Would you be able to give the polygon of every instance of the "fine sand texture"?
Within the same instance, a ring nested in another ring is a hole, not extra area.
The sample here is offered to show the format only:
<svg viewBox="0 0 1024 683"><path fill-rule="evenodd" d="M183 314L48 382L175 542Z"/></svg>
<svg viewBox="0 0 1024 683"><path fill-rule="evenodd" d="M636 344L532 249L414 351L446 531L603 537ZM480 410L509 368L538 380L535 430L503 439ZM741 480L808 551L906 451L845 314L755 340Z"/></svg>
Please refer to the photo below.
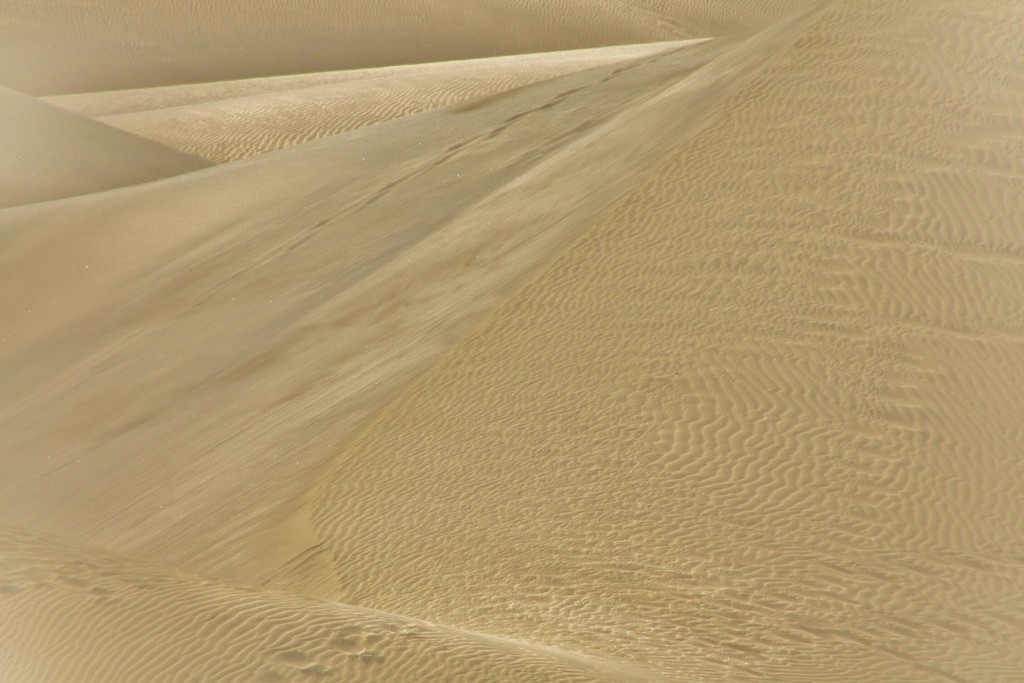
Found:
<svg viewBox="0 0 1024 683"><path fill-rule="evenodd" d="M103 122L165 145L221 163L253 156L372 124L501 92L568 73L645 56L703 42L699 40L614 47L408 66L314 74L307 79L295 76L222 83L220 92L211 84L123 91L53 98L64 107L71 103L91 108L120 102L130 107L144 99L161 100L207 96L210 100L103 116ZM225 92L238 91L243 87L256 94L225 96ZM710 59L714 52L700 51Z"/></svg>
<svg viewBox="0 0 1024 683"><path fill-rule="evenodd" d="M438 84L457 82L466 75L482 76L491 72L493 78L525 77L532 72L542 74L534 80L540 80L588 68L656 53L671 48L676 41L664 43L649 43L527 54L505 55L497 57L287 75L131 89L114 90L45 97L45 101L90 117L102 117L197 104L209 104L215 101L294 91L323 86L338 86L356 81L395 78L394 82L425 76ZM390 80L380 80L382 86Z"/></svg>
<svg viewBox="0 0 1024 683"><path fill-rule="evenodd" d="M662 667L678 680L1019 680L1024 670L1024 496L1020 496L1024 369L1024 157L1020 155L1024 93L1010 50L1021 56L1020 7L1010 2L967 13L960 3L887 2L835 2L788 49L772 50L756 79L721 105L711 124L670 153L614 210L421 378L342 453L310 506L316 540L328 546L336 582L331 598L397 612ZM933 40L909 40L927 24Z"/></svg>
<svg viewBox="0 0 1024 683"><path fill-rule="evenodd" d="M238 681L276 683L285 681L426 680L470 682L483 680L577 682L652 680L650 672L609 660L563 651L546 645L507 640L371 610L275 592L248 589L162 567L151 566L10 527L0 526L0 593L4 616L0 625L5 681ZM42 638L51 646L53 656L43 658L36 655Z"/></svg>
<svg viewBox="0 0 1024 683"><path fill-rule="evenodd" d="M851 681L1024 682L1024 168L1024 6L1015 0L839 0L734 4L709 0L398 2L189 3L65 1L0 5L0 82L46 99L0 88L0 490L0 680L32 683L456 681Z"/></svg>
<svg viewBox="0 0 1024 683"><path fill-rule="evenodd" d="M90 193L151 181L197 170L211 165L208 160L182 152L0 86L0 208Z"/></svg>

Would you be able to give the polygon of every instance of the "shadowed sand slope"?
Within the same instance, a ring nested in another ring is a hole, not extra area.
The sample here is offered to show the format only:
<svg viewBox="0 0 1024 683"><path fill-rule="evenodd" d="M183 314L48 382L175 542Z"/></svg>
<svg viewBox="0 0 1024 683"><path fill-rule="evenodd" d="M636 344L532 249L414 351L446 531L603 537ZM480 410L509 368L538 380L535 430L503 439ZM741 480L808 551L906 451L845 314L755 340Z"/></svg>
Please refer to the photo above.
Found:
<svg viewBox="0 0 1024 683"><path fill-rule="evenodd" d="M1024 438L1024 154L1024 6L1017 2L836 1L787 49L766 50L761 73L721 105L706 128L679 145L605 218L426 373L343 452L308 507L316 539L333 563L334 587L314 589L344 602L645 663L683 680L1008 681L1024 672L1024 463L1020 451Z"/></svg>
<svg viewBox="0 0 1024 683"><path fill-rule="evenodd" d="M593 49L310 75L306 77L291 76L222 83L223 92L259 92L229 98L208 84L54 98L62 105L78 105L93 110L114 104L103 99L120 101L122 106L136 106L147 97L154 101L194 97L203 92L211 101L105 116L101 121L180 150L222 163L279 149L375 123L488 95L595 66L681 48L682 42Z"/></svg>
<svg viewBox="0 0 1024 683"><path fill-rule="evenodd" d="M90 193L164 178L210 166L207 160L176 150L5 88L0 88L0 208Z"/></svg>
<svg viewBox="0 0 1024 683"><path fill-rule="evenodd" d="M564 76L491 98L382 124L249 160L103 196L87 197L0 212L0 309L5 325L0 363L0 446L6 469L0 488L0 515L109 549L249 581L262 580L309 546L301 515L297 526L277 524L348 437L494 305L625 193L665 151L693 132L721 100L741 86L773 45L790 38L791 30L775 30L740 45L708 43Z"/></svg>
<svg viewBox="0 0 1024 683"><path fill-rule="evenodd" d="M167 568L150 566L0 525L0 678L17 683L213 681L227 683L274 683L288 681L580 681L654 681L658 676L643 670L547 647L452 629L404 617L305 598L232 586Z"/></svg>
<svg viewBox="0 0 1024 683"><path fill-rule="evenodd" d="M774 0L766 3L744 2L723 11L707 0L488 0L437 2L421 0L327 2L323 0L249 0L242 9L229 2L196 3L183 0L108 0L25 2L5 2L0 20L0 84L34 94L57 94L447 60L721 35L761 27L809 2L805 0Z"/></svg>

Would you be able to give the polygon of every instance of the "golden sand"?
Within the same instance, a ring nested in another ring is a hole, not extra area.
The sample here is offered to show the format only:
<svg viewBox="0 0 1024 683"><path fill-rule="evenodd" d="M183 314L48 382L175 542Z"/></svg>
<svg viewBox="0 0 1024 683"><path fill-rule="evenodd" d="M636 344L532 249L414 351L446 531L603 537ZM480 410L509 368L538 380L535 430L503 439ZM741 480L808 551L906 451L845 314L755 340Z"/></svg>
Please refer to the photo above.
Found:
<svg viewBox="0 0 1024 683"><path fill-rule="evenodd" d="M605 2L584 16L574 4L500 0L469 4L408 2L354 8L346 21L312 0L300 3L276 45L257 57L244 39L281 11L261 2L217 5L187 56L181 45L196 18L159 19L172 3L126 9L101 32L69 4L44 21L23 3L5 21L33 47L1 48L39 66L22 78L0 70L0 82L51 98L1 91L2 131L21 151L0 156L0 349L0 681L1024 681L1024 427L1024 33L1024 7L1012 0L774 2L751 8L715 2ZM86 78L53 56L103 43ZM193 62L214 53L232 56L198 73ZM319 39L358 36L334 54Z"/></svg>

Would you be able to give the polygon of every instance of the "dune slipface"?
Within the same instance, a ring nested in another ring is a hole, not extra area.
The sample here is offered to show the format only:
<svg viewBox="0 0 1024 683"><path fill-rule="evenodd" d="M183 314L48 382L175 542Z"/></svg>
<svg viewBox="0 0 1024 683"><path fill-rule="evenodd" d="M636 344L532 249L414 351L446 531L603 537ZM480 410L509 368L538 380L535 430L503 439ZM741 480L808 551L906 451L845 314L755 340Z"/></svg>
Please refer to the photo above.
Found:
<svg viewBox="0 0 1024 683"><path fill-rule="evenodd" d="M0 150L0 369L0 680L38 683L168 681L1024 681L1024 459L1024 296L1024 6L1012 0L854 0L730 3L701 0L271 3L255 0L198 7L160 3L14 3L0 8L0 82L47 98L0 90L0 109L15 142Z"/></svg>

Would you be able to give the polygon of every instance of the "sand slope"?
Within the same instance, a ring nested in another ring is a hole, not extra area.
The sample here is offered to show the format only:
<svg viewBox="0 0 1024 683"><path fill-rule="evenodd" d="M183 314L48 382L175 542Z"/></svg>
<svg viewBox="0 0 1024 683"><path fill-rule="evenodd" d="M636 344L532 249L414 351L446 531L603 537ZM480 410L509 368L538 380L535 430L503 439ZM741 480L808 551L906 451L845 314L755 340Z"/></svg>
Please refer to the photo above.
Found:
<svg viewBox="0 0 1024 683"><path fill-rule="evenodd" d="M662 667L680 680L1018 681L1024 668L1024 497L1020 496L1024 330L1024 114L1022 8L1018 2L834 2L789 50L765 52L766 66L753 82L723 104L707 129L678 146L613 212L423 376L344 452L310 507L317 540L329 548L337 581L330 598Z"/></svg>
<svg viewBox="0 0 1024 683"><path fill-rule="evenodd" d="M0 87L0 137L4 138L0 150L0 208L95 192L164 178L210 166L208 161L72 113L9 89Z"/></svg>
<svg viewBox="0 0 1024 683"><path fill-rule="evenodd" d="M309 73L119 90L103 91L46 97L42 99L58 106L92 117L102 117L197 104L209 104L215 101L300 90L324 86L338 86L356 81L385 79L378 82L383 86L393 77L395 82L427 75L441 82L448 79L456 82L464 75L482 75L493 72L494 79L535 71L543 74L538 80L618 61L653 54L671 47L673 43L651 43L502 56L476 59Z"/></svg>
<svg viewBox="0 0 1024 683"><path fill-rule="evenodd" d="M0 44L0 83L35 95L81 92L401 64L723 35L760 27L809 2L805 0L774 0L766 4L747 2L718 12L704 0L561 0L482 0L450 2L399 0L390 2L298 0L285 4L269 0L249 0L241 11L232 3L194 3L183 0L138 1L54 0L44 3L18 1L5 3L1 19L4 37Z"/></svg>
<svg viewBox="0 0 1024 683"><path fill-rule="evenodd" d="M113 5L9 3L0 14L0 67L46 90L168 83L372 63L669 37L741 32L695 46L633 48L574 72L237 161L142 184L0 210L0 680L27 681L316 680L1017 681L1024 670L1024 459L1024 361L1024 34L1024 7L1014 0L855 0L729 5L683 0L539 3L320 3L184 6L123 0ZM308 115L319 90L422 81L395 100L402 107L440 87L442 73L480 74L479 88L506 86L516 60L256 80L54 98L93 113L146 117L213 107L240 118L279 97L294 113L255 132L268 140ZM89 153L112 129L12 94L68 122L52 135L56 151ZM553 55L524 58L560 69Z"/></svg>
<svg viewBox="0 0 1024 683"><path fill-rule="evenodd" d="M217 681L242 683L320 680L345 681L499 680L508 681L657 681L654 673L537 644L511 641L449 628L398 616L300 597L233 586L167 568L146 565L10 527L0 526L0 675L4 680L33 683L102 681L106 683L144 681ZM36 656L42 649L50 653L47 657Z"/></svg>
<svg viewBox="0 0 1024 683"><path fill-rule="evenodd" d="M347 437L503 297L610 206L675 141L690 133L728 92L739 87L759 58L758 50L708 43L570 75L444 111L421 114L246 161L111 194L1 213L0 306L6 324L0 370L8 379L0 389L0 441L8 476L0 485L0 515L111 549L253 582L307 547L305 535L287 525L272 539L251 536L259 529L273 529ZM635 127L659 132L636 144Z"/></svg>
<svg viewBox="0 0 1024 683"><path fill-rule="evenodd" d="M147 89L54 98L61 105L83 106L92 110L117 104L134 108L147 98L152 102L207 96L208 101L103 116L105 123L184 151L222 163L279 149L375 123L500 92L586 68L636 58L682 47L685 43L673 42L538 54L310 75L223 82L220 92L210 84ZM224 92L249 93L226 97Z"/></svg>

